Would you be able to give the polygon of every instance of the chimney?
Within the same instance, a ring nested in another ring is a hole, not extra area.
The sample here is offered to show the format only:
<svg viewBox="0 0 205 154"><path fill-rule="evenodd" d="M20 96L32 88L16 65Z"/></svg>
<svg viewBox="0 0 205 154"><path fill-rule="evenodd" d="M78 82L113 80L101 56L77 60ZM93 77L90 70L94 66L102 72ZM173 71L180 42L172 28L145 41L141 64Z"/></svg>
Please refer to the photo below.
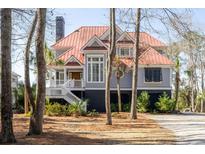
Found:
<svg viewBox="0 0 205 154"><path fill-rule="evenodd" d="M56 42L62 38L64 37L65 29L64 27L65 23L63 16L56 16Z"/></svg>

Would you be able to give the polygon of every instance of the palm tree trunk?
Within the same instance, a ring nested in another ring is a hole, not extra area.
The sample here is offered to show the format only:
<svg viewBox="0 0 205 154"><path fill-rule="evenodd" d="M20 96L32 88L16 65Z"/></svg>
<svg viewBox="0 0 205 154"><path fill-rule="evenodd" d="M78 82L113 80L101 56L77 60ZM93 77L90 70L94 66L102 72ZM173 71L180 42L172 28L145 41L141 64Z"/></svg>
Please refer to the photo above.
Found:
<svg viewBox="0 0 205 154"><path fill-rule="evenodd" d="M35 31L35 29L37 22L37 11L33 20L31 28L29 33L28 38L24 55L25 57L25 61L24 59L25 63L24 65L25 75L25 90L24 94L25 92L24 100L25 106L24 104L25 108L25 113L28 113L28 106L30 103L31 111L32 113L33 111L34 106L35 106L33 97L32 92L30 81L29 66L29 57L30 49L32 41L33 36Z"/></svg>
<svg viewBox="0 0 205 154"><path fill-rule="evenodd" d="M110 105L110 82L112 70L112 64L115 54L115 48L116 34L115 17L115 10L116 9L112 8L110 10L110 48L107 55L106 70L106 77L105 94L105 100L106 112L107 120L106 124L108 125L112 125L112 121Z"/></svg>
<svg viewBox="0 0 205 154"><path fill-rule="evenodd" d="M11 9L1 9L1 62L2 60L1 67L1 87L2 91L1 96L1 140L2 143L12 143L16 142L16 140L13 131L13 127L12 120L13 116L12 107L12 96L11 77L11 44L12 20Z"/></svg>
<svg viewBox="0 0 205 154"><path fill-rule="evenodd" d="M134 55L133 59L134 59L133 69L132 80L132 92L131 107L131 111L130 118L132 119L136 119L137 117L136 100L137 102L137 89L138 73L138 61L139 51L138 53L139 49L139 41L140 25L141 9L139 8L137 9L136 22L135 39L135 51L133 55Z"/></svg>
<svg viewBox="0 0 205 154"><path fill-rule="evenodd" d="M46 69L46 64L44 54L44 42L45 34L46 16L46 9L44 8L40 8L42 9L38 9L38 22L37 26L36 45L36 51L37 69L37 96L36 103L33 114L32 115L31 114L29 131L28 135L32 135L33 134L38 135L42 133L43 129L43 114L45 106L45 83L46 77L45 79Z"/></svg>
<svg viewBox="0 0 205 154"><path fill-rule="evenodd" d="M117 77L117 87L118 101L118 111L121 112L122 112L122 105L121 98L120 85L120 79L121 78Z"/></svg>

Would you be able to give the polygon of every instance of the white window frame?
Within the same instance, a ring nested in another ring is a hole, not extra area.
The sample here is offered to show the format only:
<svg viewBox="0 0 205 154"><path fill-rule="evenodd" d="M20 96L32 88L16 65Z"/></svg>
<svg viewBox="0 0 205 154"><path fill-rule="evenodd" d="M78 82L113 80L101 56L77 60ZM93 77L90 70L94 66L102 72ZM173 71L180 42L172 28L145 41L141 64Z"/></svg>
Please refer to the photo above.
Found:
<svg viewBox="0 0 205 154"><path fill-rule="evenodd" d="M134 49L133 48L134 47L120 47L118 48L117 49L117 55L120 57L133 57L133 53L131 55L131 49L132 49L132 53ZM128 53L129 51L129 55L121 55L121 49L129 49Z"/></svg>
<svg viewBox="0 0 205 154"><path fill-rule="evenodd" d="M87 69L87 71L86 75L87 73L87 83L103 83L104 81L104 55L99 55L95 54L97 55L88 55L87 58L87 65L86 63L87 67L86 71ZM91 64L95 63L99 64L99 75L98 80L100 81L93 81L93 68L92 67L93 65ZM91 66L91 79L89 82L88 77L88 64L92 65ZM100 58L98 59L103 58L103 61L94 62L93 63L92 58ZM103 72L103 77L101 82L101 71L100 67L101 69L100 65L103 64L103 68L102 66ZM91 60L89 63L88 58L91 58Z"/></svg>

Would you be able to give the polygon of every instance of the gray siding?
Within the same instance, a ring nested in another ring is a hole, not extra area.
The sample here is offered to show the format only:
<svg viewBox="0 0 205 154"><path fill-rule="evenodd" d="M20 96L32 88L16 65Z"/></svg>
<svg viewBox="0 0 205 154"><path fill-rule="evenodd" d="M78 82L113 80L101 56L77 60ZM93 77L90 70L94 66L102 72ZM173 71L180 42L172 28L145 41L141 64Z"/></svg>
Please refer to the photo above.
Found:
<svg viewBox="0 0 205 154"><path fill-rule="evenodd" d="M123 77L123 78L120 79L120 87L123 88L131 88L132 86L132 72L130 71L128 72L126 72ZM116 77L113 71L111 79L111 88L116 88L116 86L117 82Z"/></svg>
<svg viewBox="0 0 205 154"><path fill-rule="evenodd" d="M170 82L171 78L170 77L170 68L162 68L162 82L158 83L146 83L145 80L145 75L144 68L139 68L138 77L138 88L141 89L153 87L152 88L158 87L161 88L169 88L171 87ZM121 78L120 83L120 87L123 88L131 88L132 84L132 71L130 71L125 73L123 78ZM87 73L85 74L86 82L86 88L105 88L105 82L101 83L87 83ZM116 78L114 74L115 73L112 73L111 82L111 88L116 88L116 82L117 84ZM87 70L87 66L86 64L85 67L85 73ZM86 59L86 63L87 65L87 57ZM105 65L105 60L104 62L104 67ZM104 77L104 82L105 80L105 75ZM105 70L104 71L105 73Z"/></svg>
<svg viewBox="0 0 205 154"><path fill-rule="evenodd" d="M145 75L144 68L139 68L138 81L138 88L145 88L154 87L158 87L162 88L164 87L168 88L166 87L171 87L170 82L171 78L170 77L170 68L162 68L162 82L158 83L145 83Z"/></svg>

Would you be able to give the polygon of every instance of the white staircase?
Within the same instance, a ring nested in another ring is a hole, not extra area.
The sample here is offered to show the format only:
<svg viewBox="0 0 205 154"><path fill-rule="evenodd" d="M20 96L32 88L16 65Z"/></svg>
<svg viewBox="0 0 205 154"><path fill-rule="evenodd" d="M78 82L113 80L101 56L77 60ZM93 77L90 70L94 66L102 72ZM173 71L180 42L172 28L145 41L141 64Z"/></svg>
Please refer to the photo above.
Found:
<svg viewBox="0 0 205 154"><path fill-rule="evenodd" d="M63 87L52 87L52 88L50 87L46 89L46 93L47 97L56 99L60 98L58 99L63 99L69 103L72 104L72 103L81 101L81 99L74 94L73 94L69 88L62 86Z"/></svg>

